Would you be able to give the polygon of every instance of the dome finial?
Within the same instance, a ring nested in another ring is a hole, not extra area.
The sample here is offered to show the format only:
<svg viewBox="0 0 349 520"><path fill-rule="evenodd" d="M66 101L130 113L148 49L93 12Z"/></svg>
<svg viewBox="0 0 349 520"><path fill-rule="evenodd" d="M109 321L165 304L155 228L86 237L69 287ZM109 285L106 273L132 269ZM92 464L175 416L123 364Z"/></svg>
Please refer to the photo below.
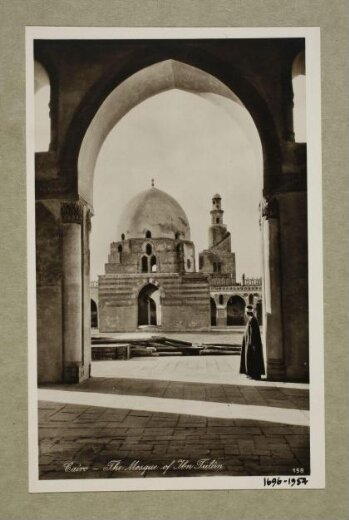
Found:
<svg viewBox="0 0 349 520"><path fill-rule="evenodd" d="M152 178L151 181L151 186L154 187L155 183L154 178Z"/></svg>

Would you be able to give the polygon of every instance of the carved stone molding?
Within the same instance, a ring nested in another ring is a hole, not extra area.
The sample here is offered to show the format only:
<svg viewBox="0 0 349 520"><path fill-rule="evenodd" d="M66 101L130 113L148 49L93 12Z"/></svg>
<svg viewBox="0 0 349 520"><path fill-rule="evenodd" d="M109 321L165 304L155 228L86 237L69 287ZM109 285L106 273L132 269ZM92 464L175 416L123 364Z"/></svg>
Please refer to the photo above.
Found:
<svg viewBox="0 0 349 520"><path fill-rule="evenodd" d="M71 223L82 224L83 220L84 212L84 205L80 202L65 202L61 204L61 217L63 223Z"/></svg>
<svg viewBox="0 0 349 520"><path fill-rule="evenodd" d="M261 216L267 220L272 219L277 219L279 214L278 206L278 202L276 198L274 197L269 199L264 199L261 204Z"/></svg>

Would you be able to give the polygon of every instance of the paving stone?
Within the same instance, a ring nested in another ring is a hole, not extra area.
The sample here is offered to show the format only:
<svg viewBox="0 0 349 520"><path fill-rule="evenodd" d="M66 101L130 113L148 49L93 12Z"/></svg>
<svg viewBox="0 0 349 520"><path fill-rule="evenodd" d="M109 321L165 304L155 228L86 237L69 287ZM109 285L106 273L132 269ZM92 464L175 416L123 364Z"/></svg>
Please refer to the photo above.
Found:
<svg viewBox="0 0 349 520"><path fill-rule="evenodd" d="M169 428L166 426L162 428L152 428L148 427L144 428L144 433L148 435L151 435L156 437L157 435L166 436L172 435L174 431L174 428Z"/></svg>
<svg viewBox="0 0 349 520"><path fill-rule="evenodd" d="M254 453L254 449L255 447L253 441L247 440L237 440L237 444L241 455L249 455Z"/></svg>
<svg viewBox="0 0 349 520"><path fill-rule="evenodd" d="M293 459L295 458L294 455L291 450L285 448L281 449L283 448L275 449L271 449L272 456L276 459L280 460L281 459Z"/></svg>
<svg viewBox="0 0 349 520"><path fill-rule="evenodd" d="M222 461L224 468L223 474L229 475L270 474L292 474L292 467L309 467L309 428L275 424L262 421L208 418L186 415L146 412L100 408L95 412L95 407L77 406L63 413L61 405L52 403L49 410L54 414L49 416L44 414L39 433L42 448L40 452L40 478L78 478L65 473L62 469L65 461L72 460L88 465L106 463L110 460L129 460L138 459L144 462L154 463L155 459L164 464L179 458L190 459L209 458ZM121 478L120 473L107 472L94 472L90 470L84 478ZM131 477L140 477L139 473L131 471L127 474ZM146 477L156 476L156 472L149 472ZM204 475L193 470L190 475ZM53 421L53 415L62 419ZM176 476L175 471L170 476Z"/></svg>
<svg viewBox="0 0 349 520"><path fill-rule="evenodd" d="M264 434L268 437L273 437L288 434L290 434L292 431L288 425L279 425L277 426L266 426L262 427L262 430Z"/></svg>
<svg viewBox="0 0 349 520"><path fill-rule="evenodd" d="M238 446L224 446L224 453L229 456L230 455L238 455L240 454L240 450Z"/></svg>
<svg viewBox="0 0 349 520"><path fill-rule="evenodd" d="M131 427L144 427L148 421L148 417L141 417L127 416L122 422L122 426L130 428Z"/></svg>
<svg viewBox="0 0 349 520"><path fill-rule="evenodd" d="M92 378L75 386L76 390L131 395L143 395L155 397L162 397L208 401L229 402L240 404L266 404L267 398L269 406L306 409L309 405L309 394L308 390L294 389L290 389L279 387L267 387L233 384L229 385L225 384L205 384L204 389L202 383L197 383L151 380L147 379L105 378ZM72 387L66 386L67 390Z"/></svg>
<svg viewBox="0 0 349 520"><path fill-rule="evenodd" d="M96 430L99 434L108 435L114 437L119 437L117 436L124 438L127 432L128 434L130 429L125 427L115 426L112 422L111 424L103 426L103 428L98 430Z"/></svg>
<svg viewBox="0 0 349 520"><path fill-rule="evenodd" d="M309 437L306 435L299 435L293 434L295 435L287 435L285 436L288 443L293 447L304 447L308 445L309 445Z"/></svg>

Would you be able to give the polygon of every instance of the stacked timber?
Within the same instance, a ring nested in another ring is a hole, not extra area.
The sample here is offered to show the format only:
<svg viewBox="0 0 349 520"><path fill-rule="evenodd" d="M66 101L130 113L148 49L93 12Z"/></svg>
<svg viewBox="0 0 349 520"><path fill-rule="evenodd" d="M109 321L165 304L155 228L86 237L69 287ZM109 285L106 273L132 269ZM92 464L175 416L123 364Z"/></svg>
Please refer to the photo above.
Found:
<svg viewBox="0 0 349 520"><path fill-rule="evenodd" d="M204 348L201 352L201 355L240 355L241 351L241 346L237 344L232 344L224 343L216 344L206 343L204 344Z"/></svg>
<svg viewBox="0 0 349 520"><path fill-rule="evenodd" d="M195 344L191 342L163 336L154 336L147 338L123 340L111 337L92 337L92 359L97 360L102 359L106 360L111 359L128 359L134 357L182 356L213 355L239 355L241 351L240 345L223 342Z"/></svg>

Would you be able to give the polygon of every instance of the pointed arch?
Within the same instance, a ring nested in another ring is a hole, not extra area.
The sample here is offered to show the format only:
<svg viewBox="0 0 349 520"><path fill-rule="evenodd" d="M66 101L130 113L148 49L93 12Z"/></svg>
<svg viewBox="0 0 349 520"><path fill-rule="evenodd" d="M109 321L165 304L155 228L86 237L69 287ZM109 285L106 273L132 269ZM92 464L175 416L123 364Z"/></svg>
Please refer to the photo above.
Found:
<svg viewBox="0 0 349 520"><path fill-rule="evenodd" d="M161 324L161 308L160 293L159 288L155 285L151 283L147 283L139 292L137 302L138 300L138 326L149 326L151 325L156 326Z"/></svg>
<svg viewBox="0 0 349 520"><path fill-rule="evenodd" d="M245 311L246 302L241 296L237 295L232 295L229 299L227 303L227 325L234 326L239 326L244 325L245 321L244 315Z"/></svg>
<svg viewBox="0 0 349 520"><path fill-rule="evenodd" d="M97 328L98 326L98 310L96 302L91 298L90 302L91 310L91 327L93 328Z"/></svg>
<svg viewBox="0 0 349 520"><path fill-rule="evenodd" d="M147 273L149 271L148 266L148 257L144 255L141 259L141 272L143 273Z"/></svg>
<svg viewBox="0 0 349 520"><path fill-rule="evenodd" d="M236 71L228 70L215 59L211 62L208 56L196 56L194 51L191 56L186 55L174 59L152 58L150 64L147 57L139 53L130 60L135 70L127 71L118 70L117 74L105 75L97 81L93 88L86 95L71 122L61 155L61 161L63 165L68 161L67 168L73 168L78 174L78 193L92 205L93 174L98 153L107 135L120 119L135 106L153 95L175 88L203 96L210 102L220 105L224 104L224 108L229 110L223 100L232 101L247 109L250 116L249 132L256 132L256 143L262 144L264 159L264 177L270 173L274 175L280 172L281 158L280 144L275 125L269 108L256 88L244 77Z"/></svg>

